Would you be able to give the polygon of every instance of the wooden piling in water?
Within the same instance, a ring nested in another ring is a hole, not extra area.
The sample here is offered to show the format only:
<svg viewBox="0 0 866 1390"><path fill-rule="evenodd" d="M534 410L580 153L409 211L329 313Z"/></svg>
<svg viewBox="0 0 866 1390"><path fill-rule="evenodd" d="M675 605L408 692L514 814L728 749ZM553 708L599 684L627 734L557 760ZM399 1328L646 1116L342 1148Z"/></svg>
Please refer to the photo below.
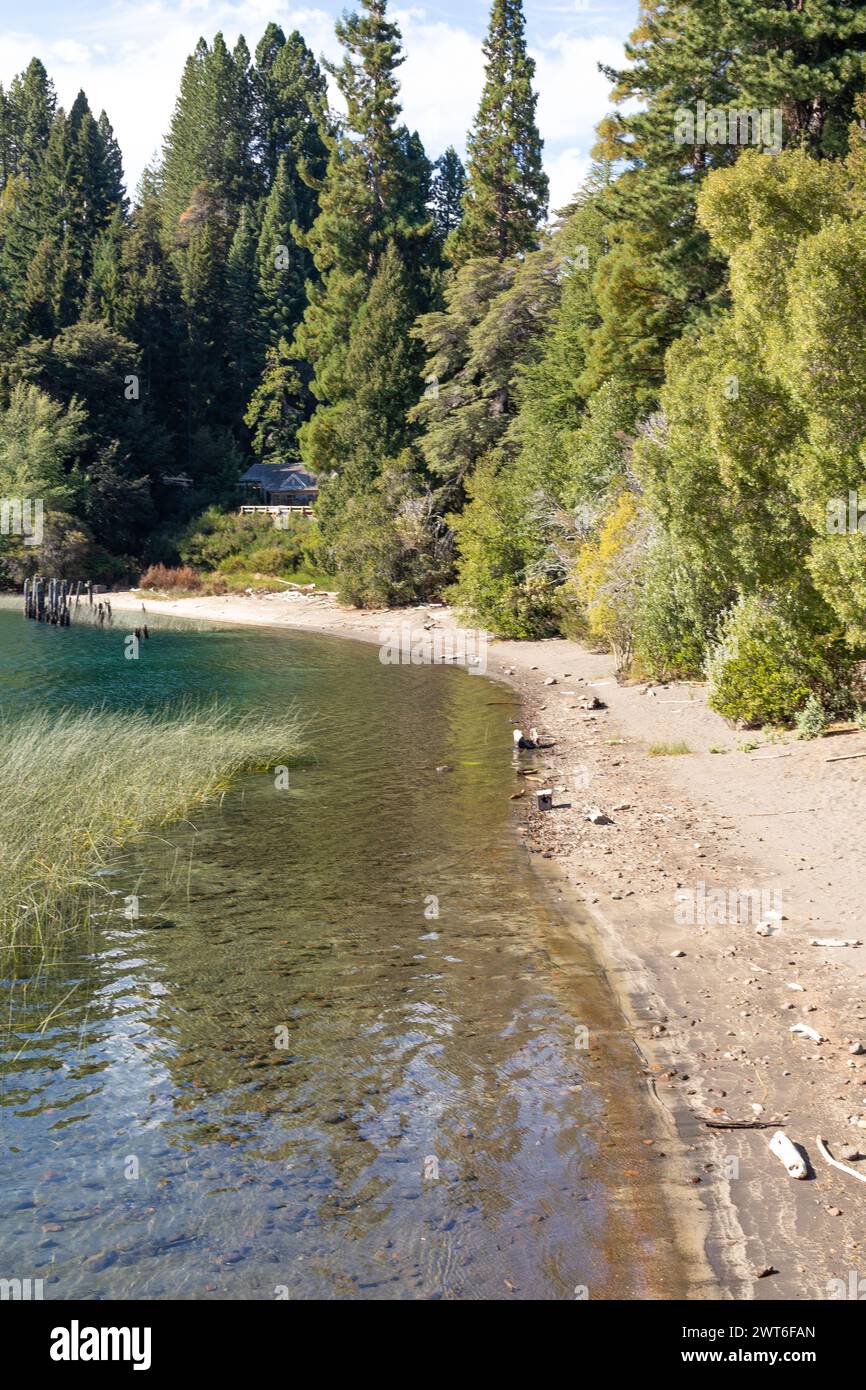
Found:
<svg viewBox="0 0 866 1390"><path fill-rule="evenodd" d="M73 584L72 580L37 575L32 578L25 579L23 587L23 609L25 618L55 626L67 627L71 625L73 602ZM107 617L110 624L113 620L110 602L106 599L105 607L100 603L98 620L102 625ZM83 581L77 580L74 591L74 608L78 608L82 593ZM92 606L92 583L87 581L88 594Z"/></svg>

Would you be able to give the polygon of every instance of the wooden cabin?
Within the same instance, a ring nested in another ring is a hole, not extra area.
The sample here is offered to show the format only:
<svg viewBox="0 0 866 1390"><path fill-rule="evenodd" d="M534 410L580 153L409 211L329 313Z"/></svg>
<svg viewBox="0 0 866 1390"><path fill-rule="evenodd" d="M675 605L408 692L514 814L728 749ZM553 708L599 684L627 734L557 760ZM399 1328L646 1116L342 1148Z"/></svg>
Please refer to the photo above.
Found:
<svg viewBox="0 0 866 1390"><path fill-rule="evenodd" d="M272 513L288 511L299 511L310 515L316 500L318 491L316 478L298 463L274 464L259 463L251 466L240 480L246 498L240 510L244 512L266 511Z"/></svg>

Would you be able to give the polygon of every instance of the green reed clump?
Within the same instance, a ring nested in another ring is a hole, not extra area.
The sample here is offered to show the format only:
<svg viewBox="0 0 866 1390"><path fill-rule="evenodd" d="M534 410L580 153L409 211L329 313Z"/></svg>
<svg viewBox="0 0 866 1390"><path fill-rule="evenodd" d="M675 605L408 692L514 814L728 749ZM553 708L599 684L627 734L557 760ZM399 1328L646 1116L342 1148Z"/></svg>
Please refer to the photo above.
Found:
<svg viewBox="0 0 866 1390"><path fill-rule="evenodd" d="M302 750L301 722L297 716L240 715L219 707L182 707L167 716L97 710L54 714L39 712L0 719L0 948L47 950L67 932L86 923L100 882L97 871L109 853L144 830L172 823L224 791L237 774L285 764Z"/></svg>

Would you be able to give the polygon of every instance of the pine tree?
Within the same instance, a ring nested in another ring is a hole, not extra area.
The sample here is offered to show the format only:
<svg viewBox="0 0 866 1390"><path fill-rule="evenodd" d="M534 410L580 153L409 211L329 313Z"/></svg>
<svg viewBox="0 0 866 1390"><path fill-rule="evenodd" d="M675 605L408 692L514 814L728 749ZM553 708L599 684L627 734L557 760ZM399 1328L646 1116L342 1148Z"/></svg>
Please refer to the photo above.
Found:
<svg viewBox="0 0 866 1390"><path fill-rule="evenodd" d="M152 400L160 418L175 440L186 439L187 416L183 377L182 354L184 327L180 281L176 268L164 245L162 237L162 212L154 192L149 192L134 210L121 247L120 291L116 303L109 308L110 325L138 345L141 351L142 395ZM186 462L185 451L175 459L178 466Z"/></svg>
<svg viewBox="0 0 866 1390"><path fill-rule="evenodd" d="M361 267L372 278L376 261L391 234L402 193L397 120L400 111L397 69L404 61L398 26L386 19L386 0L362 0L364 14L345 15L334 28L346 51L340 66L327 65L347 105L347 131L358 138L351 151L343 141L342 153L349 156L337 166L343 177L332 182L332 202L343 190L361 196L363 246L359 246Z"/></svg>
<svg viewBox="0 0 866 1390"><path fill-rule="evenodd" d="M781 108L785 145L805 145L811 154L821 157L845 155L855 100L866 79L866 10L857 0L759 0L719 0L719 45L729 58L739 108Z"/></svg>
<svg viewBox="0 0 866 1390"><path fill-rule="evenodd" d="M8 169L10 173L17 173L32 177L39 167L47 144L57 105L55 90L40 60L34 57L23 74L13 79L6 101L6 117L8 128Z"/></svg>
<svg viewBox="0 0 866 1390"><path fill-rule="evenodd" d="M112 324L116 321L121 292L121 261L125 227L122 210L119 204L115 209L110 222L95 245L92 257L92 267L87 287L83 312L83 316L90 319L103 319Z"/></svg>
<svg viewBox="0 0 866 1390"><path fill-rule="evenodd" d="M238 280L243 268L236 261L248 231L234 239L245 210L254 208L261 191L261 173L254 161L255 126L254 74L245 40L240 38L231 53L219 32L210 47L201 39L186 64L160 170L159 197L165 236L178 274L184 306L186 342L183 377L187 394L184 469L195 477L194 442L202 430L208 431L206 451L215 455L220 473L233 448L227 436L230 431L246 443L241 414L261 360L259 344L250 344L247 334L253 325L237 302ZM230 270L230 254L234 246L236 258Z"/></svg>
<svg viewBox="0 0 866 1390"><path fill-rule="evenodd" d="M346 372L352 387L340 429L341 445L352 466L354 491L360 491L376 477L383 460L396 458L408 441L407 413L417 399L423 358L421 347L411 335L416 305L412 284L397 247L391 242L382 257L369 292L355 322L346 360Z"/></svg>
<svg viewBox="0 0 866 1390"><path fill-rule="evenodd" d="M226 221L234 228L243 202L260 190L253 160L253 98L248 49L241 39L231 54L221 33L216 34L212 48L201 38L184 68L180 91L164 148L161 178L166 234L172 240L195 190L204 183L215 205L219 205Z"/></svg>
<svg viewBox="0 0 866 1390"><path fill-rule="evenodd" d="M121 150L107 115L103 110L99 116L97 124L102 143L103 157L104 183L106 202L111 206L119 206L124 219L128 212L129 200L126 194Z"/></svg>
<svg viewBox="0 0 866 1390"><path fill-rule="evenodd" d="M14 146L14 138L13 115L8 95L0 83L0 193L5 187L7 182L15 173L14 159L15 155Z"/></svg>
<svg viewBox="0 0 866 1390"><path fill-rule="evenodd" d="M29 153L14 176L14 190L8 206L3 231L3 254L6 283L11 294L16 286L25 276L36 247L44 237L59 238L63 231L65 198L68 176L68 155L66 121L63 109L55 109L40 150Z"/></svg>
<svg viewBox="0 0 866 1390"><path fill-rule="evenodd" d="M385 0L363 0L363 13L347 16L335 26L346 51L342 65L330 67L347 105L346 129L329 136L329 164L319 200L320 211L307 240L322 282L310 286L310 299L292 351L311 365L314 375L312 390L320 405L300 433L302 454L312 469L341 469L347 461L339 424L351 417L353 399L361 384L346 368L353 328L373 283L386 248L392 243L405 271L404 287L412 317L426 306L429 296L429 272L423 264L425 248L431 243L432 223L427 210L430 168L417 137L396 123L399 113L397 69L403 60L398 27L387 19ZM401 375L404 364L395 362L395 382Z"/></svg>
<svg viewBox="0 0 866 1390"><path fill-rule="evenodd" d="M7 292L5 337L10 346L22 342L37 321L41 334L73 323L82 310L96 250L123 198L103 134L94 120L84 93L79 92L67 117L51 100L51 89L40 66L31 65L20 84L19 100L29 91L28 120L16 119L16 130L36 132L42 147L19 144L17 157L22 171L11 178L3 221L0 272ZM16 301L26 306L16 328L13 324Z"/></svg>
<svg viewBox="0 0 866 1390"><path fill-rule="evenodd" d="M294 358L287 340L283 340L267 351L265 366L261 379L251 399L244 418L250 432L253 451L261 459L283 463L298 456L298 431L308 412L309 396L309 373L304 364Z"/></svg>
<svg viewBox="0 0 866 1390"><path fill-rule="evenodd" d="M257 381L263 365L265 344L261 330L256 251L257 251L256 212L244 205L229 250L226 271L227 350L236 410L240 415L246 406L253 384Z"/></svg>
<svg viewBox="0 0 866 1390"><path fill-rule="evenodd" d="M3 285L4 336L9 348L17 346L34 333L50 333L69 320L68 314L81 280L77 273L78 242L70 243L67 224L68 198L71 191L69 144L66 116L61 108L55 108L42 150L33 152L22 162L22 172L9 182L4 212L0 268ZM15 306L23 305L23 313L18 314Z"/></svg>
<svg viewBox="0 0 866 1390"><path fill-rule="evenodd" d="M268 347L282 339L291 340L302 316L306 301L304 281L306 259L302 250L293 240L292 229L297 221L297 211L287 155L283 154L279 159L275 176L265 206L256 255L259 313L261 336Z"/></svg>
<svg viewBox="0 0 866 1390"><path fill-rule="evenodd" d="M280 27L271 22L257 47L254 74L256 151L262 166L266 187L270 188L276 176L280 159L285 155L287 172L291 180L298 222L303 231L309 231L318 211L317 189L324 177L328 154L324 136L328 129L326 81L321 69L300 34L295 30L286 39Z"/></svg>
<svg viewBox="0 0 866 1390"><path fill-rule="evenodd" d="M466 186L466 175L464 167L454 147L450 146L435 162L431 193L432 210L437 234L443 242L458 227L463 215L462 203Z"/></svg>
<svg viewBox="0 0 866 1390"><path fill-rule="evenodd" d="M502 263L495 257L475 257L461 267L445 291L445 311L429 313L418 320L413 333L425 345L427 390L410 415L423 429L417 444L430 471L447 481L450 506L460 504L463 482L479 460L504 440L518 405L517 387L521 372L540 350L544 334L562 289L562 250L557 240L547 235L538 251Z"/></svg>
<svg viewBox="0 0 866 1390"><path fill-rule="evenodd" d="M53 336L58 324L59 266L58 245L51 237L43 237L37 246L36 252L28 268L26 279L21 290L21 327L26 338L49 338Z"/></svg>
<svg viewBox="0 0 866 1390"><path fill-rule="evenodd" d="M455 264L462 264L474 256L494 256L501 262L511 255L531 249L537 242L537 229L547 210L548 182L542 167L542 143L535 119L536 95L533 89L534 62L526 52L522 0L494 0L484 50L486 64L484 90L468 144L468 181L463 201L464 216L450 251Z"/></svg>
<svg viewBox="0 0 866 1390"><path fill-rule="evenodd" d="M75 250L78 284L75 297L80 305L91 273L96 246L117 212L122 212L124 197L122 179L118 180L114 152L107 147L105 138L91 112L85 94L80 91L67 119L66 144L68 155L65 219Z"/></svg>
<svg viewBox="0 0 866 1390"><path fill-rule="evenodd" d="M224 389L229 379L228 346L228 327L223 309L226 299L227 263L231 234L224 215L224 204L215 200L204 185L194 191L187 214L182 218L183 256L180 280L185 308L186 343L184 355L187 392L187 471L194 468L192 440L197 429L204 425L228 429L235 423L232 394Z"/></svg>
<svg viewBox="0 0 866 1390"><path fill-rule="evenodd" d="M522 371L517 385L517 411L508 437L517 450L515 469L524 500L540 490L553 504L570 503L575 492L576 481L575 437L586 411L587 401L580 387L589 336L597 324L597 306L593 289L594 272L606 250L604 200L612 174L607 166L594 167L555 236L560 262L559 300L545 331L540 356Z"/></svg>
<svg viewBox="0 0 866 1390"><path fill-rule="evenodd" d="M728 107L736 98L719 42L718 0L696 7L683 0L644 0L639 24L625 50L631 65L619 71L605 69L618 103L638 103L633 114L615 113L601 121L595 155L612 163L625 160L626 167L605 198L612 250L599 266L595 284L601 323L591 342L583 385L585 395L613 376L628 382L640 400L653 401L661 383L665 350L692 320L709 311L724 296L725 266L695 218L696 194L710 169L730 164L736 156L735 147L677 140L678 113L696 113L699 100L709 109Z"/></svg>

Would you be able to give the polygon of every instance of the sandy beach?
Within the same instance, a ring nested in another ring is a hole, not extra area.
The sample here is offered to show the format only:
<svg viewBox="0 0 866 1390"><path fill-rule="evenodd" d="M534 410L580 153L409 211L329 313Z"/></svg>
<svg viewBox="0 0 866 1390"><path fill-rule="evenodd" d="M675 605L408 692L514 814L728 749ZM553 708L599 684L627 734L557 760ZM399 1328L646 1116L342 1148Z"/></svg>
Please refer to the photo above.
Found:
<svg viewBox="0 0 866 1390"><path fill-rule="evenodd" d="M800 1300L854 1297L866 1270L866 1191L856 1177L828 1165L815 1140L821 1135L833 1156L866 1178L866 1164L850 1152L866 1151L866 944L818 945L814 941L866 941L858 873L866 803L866 733L842 728L812 743L736 731L708 709L700 685L619 685L610 660L569 641L489 642L485 674L516 686L525 704L524 732L535 726L541 747L515 756L515 812L518 830L552 890L574 914L575 930L594 933L599 959L613 984L636 1040L636 1070L661 1110L674 1142L657 1152L663 1181L676 1186L675 1204L690 1213L710 1264L699 1297ZM149 611L237 624L282 626L381 643L383 628L445 634L457 629L453 612L439 604L380 612L345 609L331 595L291 593L161 600L152 595L110 595L117 613ZM809 1177L794 1181L767 1144L779 1127L807 1154ZM538 810L536 791L553 788L553 810Z"/></svg>

